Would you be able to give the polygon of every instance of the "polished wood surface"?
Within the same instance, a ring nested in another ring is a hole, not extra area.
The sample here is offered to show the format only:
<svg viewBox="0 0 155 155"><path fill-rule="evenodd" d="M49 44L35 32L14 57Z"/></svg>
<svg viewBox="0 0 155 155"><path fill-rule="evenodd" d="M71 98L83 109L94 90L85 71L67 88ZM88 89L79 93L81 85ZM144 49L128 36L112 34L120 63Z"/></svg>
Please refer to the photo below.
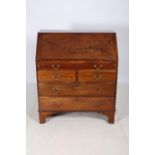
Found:
<svg viewBox="0 0 155 155"><path fill-rule="evenodd" d="M100 111L107 110L105 111L114 110L114 98L96 97L62 97L41 97L39 98L40 104L40 108L44 111L78 111Z"/></svg>
<svg viewBox="0 0 155 155"><path fill-rule="evenodd" d="M45 69L50 70L55 68L60 69L76 69L74 68L83 69L97 69L94 67L100 67L100 69L115 69L116 71L117 67L117 61L115 60L111 61L113 60L95 60L91 59L93 60L75 60L77 61L69 60L51 60L53 61L49 60L38 60L36 61L37 69L40 70Z"/></svg>
<svg viewBox="0 0 155 155"><path fill-rule="evenodd" d="M55 71L57 70L53 71L55 70L40 70L42 71L38 71L38 81L41 82L51 82L56 81L54 82L61 81L65 82L70 81L75 81L75 79L76 73L75 75L75 70L63 70Z"/></svg>
<svg viewBox="0 0 155 155"><path fill-rule="evenodd" d="M115 33L40 33L38 34L37 55L37 60L59 59L74 59L78 60L85 59L96 59L113 60L117 60L117 54L116 37Z"/></svg>
<svg viewBox="0 0 155 155"><path fill-rule="evenodd" d="M103 83L105 84L97 83L39 83L39 96L107 96L111 97L115 96L115 87L114 83L110 83L111 82L107 83Z"/></svg>
<svg viewBox="0 0 155 155"><path fill-rule="evenodd" d="M117 80L117 74L118 58L117 54L116 33L39 33L38 36L36 58L37 81L38 91L39 113L40 123L44 123L47 116L53 116L58 113L62 112L77 111L94 111L99 112L107 116L109 123L114 123L115 107L116 94Z"/></svg>
<svg viewBox="0 0 155 155"><path fill-rule="evenodd" d="M116 79L117 74L116 76L116 70L90 70L86 69L88 70L79 70L79 81L84 82L88 82L101 81L99 82L106 81L113 81L113 83Z"/></svg>

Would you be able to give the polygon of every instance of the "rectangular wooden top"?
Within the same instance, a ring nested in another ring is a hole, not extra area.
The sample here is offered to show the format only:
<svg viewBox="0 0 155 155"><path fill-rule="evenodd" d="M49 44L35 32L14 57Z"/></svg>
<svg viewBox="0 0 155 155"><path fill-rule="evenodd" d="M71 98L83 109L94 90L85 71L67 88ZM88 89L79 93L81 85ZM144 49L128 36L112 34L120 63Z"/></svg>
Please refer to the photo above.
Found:
<svg viewBox="0 0 155 155"><path fill-rule="evenodd" d="M116 34L114 33L68 33L64 32L58 33L57 32L53 33L54 32L50 33L47 32L45 33L41 32L43 33L38 33L37 49L36 56L36 60L92 60L96 59L111 60L118 60L117 51Z"/></svg>

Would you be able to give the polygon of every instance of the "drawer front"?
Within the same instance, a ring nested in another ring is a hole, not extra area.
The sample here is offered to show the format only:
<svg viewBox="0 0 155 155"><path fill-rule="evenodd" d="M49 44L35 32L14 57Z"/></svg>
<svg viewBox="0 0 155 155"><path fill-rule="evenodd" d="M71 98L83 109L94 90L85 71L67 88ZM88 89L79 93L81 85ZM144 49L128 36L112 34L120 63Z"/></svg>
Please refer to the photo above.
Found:
<svg viewBox="0 0 155 155"><path fill-rule="evenodd" d="M115 96L115 83L110 83L111 82L107 83L67 83L69 84L63 83L39 83L39 96L73 96L106 96L111 97Z"/></svg>
<svg viewBox="0 0 155 155"><path fill-rule="evenodd" d="M40 109L42 111L71 111L88 111L86 110L95 111L101 111L106 110L104 111L114 110L114 103L115 99L113 98L100 97L96 98L89 97L91 98L83 97L79 98L75 97L70 98L66 97L51 97L53 98L47 97L39 97Z"/></svg>
<svg viewBox="0 0 155 155"><path fill-rule="evenodd" d="M58 82L56 81L68 82L75 81L75 70L39 70L38 73L38 81L41 82Z"/></svg>
<svg viewBox="0 0 155 155"><path fill-rule="evenodd" d="M58 61L52 61L49 60L45 61L37 61L37 69L41 70L42 69L76 69L74 68L81 69L117 69L117 61L107 61L101 60L95 61L97 60L85 61L80 60L76 61L71 60L65 61L64 60Z"/></svg>
<svg viewBox="0 0 155 155"><path fill-rule="evenodd" d="M79 81L84 82L94 82L101 81L99 82L107 81L111 81L115 82L116 80L116 75L117 77L116 72L116 70L97 70L99 71L93 70L80 70L79 73Z"/></svg>

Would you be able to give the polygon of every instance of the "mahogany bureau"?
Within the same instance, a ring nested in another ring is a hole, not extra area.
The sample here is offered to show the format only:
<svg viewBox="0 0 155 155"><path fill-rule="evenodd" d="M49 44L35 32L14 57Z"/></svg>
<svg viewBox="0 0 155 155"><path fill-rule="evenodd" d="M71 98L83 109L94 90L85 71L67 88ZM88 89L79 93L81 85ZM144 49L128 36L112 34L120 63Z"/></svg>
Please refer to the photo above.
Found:
<svg viewBox="0 0 155 155"><path fill-rule="evenodd" d="M37 47L36 56L36 60L37 82L38 91L39 113L40 123L44 123L47 116L53 115L65 112L82 111L94 111L99 112L107 116L109 123L114 123L116 94L117 76L118 56L117 52L116 33L50 33L38 33Z"/></svg>

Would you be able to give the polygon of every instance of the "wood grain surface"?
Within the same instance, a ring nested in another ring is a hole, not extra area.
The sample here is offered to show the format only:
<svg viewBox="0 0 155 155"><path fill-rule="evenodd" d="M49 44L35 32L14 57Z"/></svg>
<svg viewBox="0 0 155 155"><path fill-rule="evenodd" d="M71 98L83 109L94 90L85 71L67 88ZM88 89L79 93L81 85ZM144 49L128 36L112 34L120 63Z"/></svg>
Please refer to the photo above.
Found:
<svg viewBox="0 0 155 155"><path fill-rule="evenodd" d="M39 113L40 123L45 123L47 116L55 116L57 113L75 111L94 111L99 112L108 117L108 123L114 123L116 100L117 81L117 77L118 57L117 50L116 33L38 33L37 47L36 56L36 68L38 95L39 109Z"/></svg>

